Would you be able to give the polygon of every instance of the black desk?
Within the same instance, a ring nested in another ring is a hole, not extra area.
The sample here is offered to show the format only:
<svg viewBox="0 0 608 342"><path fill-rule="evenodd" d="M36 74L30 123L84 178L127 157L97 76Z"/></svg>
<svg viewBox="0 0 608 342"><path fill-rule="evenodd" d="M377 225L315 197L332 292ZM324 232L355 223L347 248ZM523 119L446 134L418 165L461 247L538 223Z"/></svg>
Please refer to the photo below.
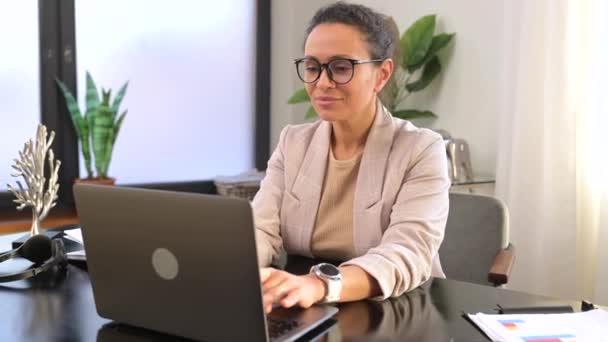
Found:
<svg viewBox="0 0 608 342"><path fill-rule="evenodd" d="M576 310L575 302L563 301L506 290L443 279L433 279L422 287L399 298L381 302L364 301L342 304L336 323L321 340L404 341L486 341L485 337L462 317L462 312L491 312L497 303L508 306L572 304ZM2 317L0 321L0 341L146 341L153 340L166 341L174 338L137 329L132 330L101 329L108 321L98 316L96 312L88 272L70 264L66 277L38 279L29 283L22 281L0 286L0 306ZM55 286L49 288L49 284L54 282ZM201 317L201 327L205 318Z"/></svg>

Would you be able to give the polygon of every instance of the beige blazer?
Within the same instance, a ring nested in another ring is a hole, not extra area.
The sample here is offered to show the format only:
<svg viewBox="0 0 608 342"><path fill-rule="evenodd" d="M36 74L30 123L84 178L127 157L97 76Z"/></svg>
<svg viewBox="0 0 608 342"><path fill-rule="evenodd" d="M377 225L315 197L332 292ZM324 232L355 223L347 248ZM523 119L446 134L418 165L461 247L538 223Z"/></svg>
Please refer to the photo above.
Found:
<svg viewBox="0 0 608 342"><path fill-rule="evenodd" d="M445 145L440 135L430 130L416 127L408 121L394 118L380 103L364 149L354 195L353 237L356 256L342 265L358 265L377 280L382 291L381 299L399 295L417 287L432 276L444 277L438 257L438 250L442 241L449 208L448 193L450 182L448 177ZM278 144L268 163L267 173L253 202L257 249L260 265L267 266L284 249L288 253L311 257L311 237L320 200L330 145L331 123L319 120L313 123L285 127L281 133Z"/></svg>

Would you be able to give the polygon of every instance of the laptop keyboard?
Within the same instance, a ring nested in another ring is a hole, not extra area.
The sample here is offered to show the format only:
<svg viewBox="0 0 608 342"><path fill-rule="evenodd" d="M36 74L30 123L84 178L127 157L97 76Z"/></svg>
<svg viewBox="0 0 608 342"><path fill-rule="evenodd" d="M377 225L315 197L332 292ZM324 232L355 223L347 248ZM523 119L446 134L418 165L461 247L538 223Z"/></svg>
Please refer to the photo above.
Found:
<svg viewBox="0 0 608 342"><path fill-rule="evenodd" d="M285 334L298 326L298 322L296 320L288 319L278 319L267 316L267 319L269 334L271 338L276 338L281 336Z"/></svg>

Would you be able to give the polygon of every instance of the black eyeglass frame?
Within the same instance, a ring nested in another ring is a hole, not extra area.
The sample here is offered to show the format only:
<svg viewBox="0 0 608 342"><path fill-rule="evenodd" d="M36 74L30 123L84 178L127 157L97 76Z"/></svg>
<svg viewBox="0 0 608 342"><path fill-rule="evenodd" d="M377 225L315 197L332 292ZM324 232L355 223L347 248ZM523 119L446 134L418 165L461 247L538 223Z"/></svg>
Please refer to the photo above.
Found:
<svg viewBox="0 0 608 342"><path fill-rule="evenodd" d="M351 81L354 76L355 70L355 65L362 64L374 63L378 63L382 62L387 59L382 59L360 60L345 58L339 58L333 59L326 63L322 63L313 57L304 57L293 60L296 68L296 72L301 81L305 83L313 83L317 81L320 77L324 69L326 70L329 80L337 84L341 85L346 84ZM329 64L336 61L347 61L351 63L352 67L352 72L350 77L347 81L343 82L338 82L334 80ZM299 64L306 60L312 60L318 63L321 67L316 78L311 81L305 81L299 71Z"/></svg>

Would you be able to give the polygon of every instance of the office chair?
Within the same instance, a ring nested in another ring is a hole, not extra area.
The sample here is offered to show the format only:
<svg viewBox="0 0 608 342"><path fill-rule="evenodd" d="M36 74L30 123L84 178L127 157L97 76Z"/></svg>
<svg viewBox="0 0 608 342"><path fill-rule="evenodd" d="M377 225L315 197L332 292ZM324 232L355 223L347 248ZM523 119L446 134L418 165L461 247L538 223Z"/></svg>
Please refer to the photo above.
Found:
<svg viewBox="0 0 608 342"><path fill-rule="evenodd" d="M514 261L514 247L509 241L509 223L508 210L503 202L493 197L479 195L458 193L449 193L450 205L444 240L439 250L440 260L447 278L486 285L500 286L507 283Z"/></svg>

